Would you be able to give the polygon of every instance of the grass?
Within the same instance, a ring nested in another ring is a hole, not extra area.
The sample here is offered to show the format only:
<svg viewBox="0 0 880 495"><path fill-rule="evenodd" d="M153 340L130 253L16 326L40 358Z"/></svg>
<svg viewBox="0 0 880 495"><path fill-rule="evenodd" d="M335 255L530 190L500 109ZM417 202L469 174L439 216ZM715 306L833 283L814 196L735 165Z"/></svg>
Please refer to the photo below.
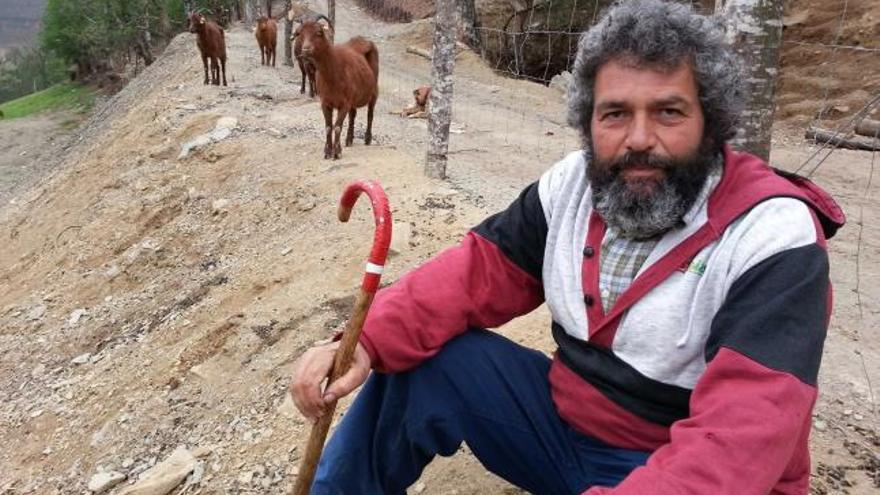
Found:
<svg viewBox="0 0 880 495"><path fill-rule="evenodd" d="M3 119L13 119L48 110L66 108L81 112L89 111L94 102L95 94L93 90L86 86L73 83L61 83L41 91L13 100L0 104L0 110L3 114Z"/></svg>

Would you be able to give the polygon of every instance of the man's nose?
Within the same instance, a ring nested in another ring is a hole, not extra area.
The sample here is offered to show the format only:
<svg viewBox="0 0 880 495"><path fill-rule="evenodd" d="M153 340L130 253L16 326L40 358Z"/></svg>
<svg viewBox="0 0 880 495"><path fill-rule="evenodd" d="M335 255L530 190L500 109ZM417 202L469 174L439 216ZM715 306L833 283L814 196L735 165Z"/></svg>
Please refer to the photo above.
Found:
<svg viewBox="0 0 880 495"><path fill-rule="evenodd" d="M637 152L650 151L656 145L656 137L653 124L649 118L643 114L636 114L633 118L627 134L626 145L628 150Z"/></svg>

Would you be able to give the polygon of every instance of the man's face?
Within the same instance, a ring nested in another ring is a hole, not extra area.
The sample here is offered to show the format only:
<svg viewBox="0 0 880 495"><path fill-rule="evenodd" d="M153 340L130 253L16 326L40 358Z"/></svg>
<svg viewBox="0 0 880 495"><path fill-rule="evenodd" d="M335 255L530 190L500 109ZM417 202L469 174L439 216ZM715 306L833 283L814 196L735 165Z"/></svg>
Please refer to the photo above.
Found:
<svg viewBox="0 0 880 495"><path fill-rule="evenodd" d="M594 90L594 106L590 129L593 160L588 170L594 197L594 205L608 223L631 237L650 237L673 227L692 204L704 182L713 153L704 148L704 119L698 96L698 88L690 65L684 62L671 71L648 67L638 67L623 60L607 62L598 69Z"/></svg>

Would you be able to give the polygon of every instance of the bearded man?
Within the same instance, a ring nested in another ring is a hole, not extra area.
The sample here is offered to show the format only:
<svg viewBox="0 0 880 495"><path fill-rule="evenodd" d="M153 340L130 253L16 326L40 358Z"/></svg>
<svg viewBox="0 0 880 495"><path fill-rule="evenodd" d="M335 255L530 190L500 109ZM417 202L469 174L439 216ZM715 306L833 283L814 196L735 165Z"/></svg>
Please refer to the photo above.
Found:
<svg viewBox="0 0 880 495"><path fill-rule="evenodd" d="M756 157L731 150L724 142L734 135L742 94L738 64L715 23L682 5L653 0L618 2L581 38L569 98L569 123L580 131L585 148L558 162L506 209L477 226L462 241L379 293L366 322L352 371L323 391L321 384L331 366L334 344L309 349L298 361L290 390L298 407L309 419L322 415L326 406L366 382L327 446L311 491L317 494L403 494L435 455L452 455L464 441L487 469L529 492L541 494L808 494L810 471L808 444L819 364L831 306L826 241L842 223L843 215L828 195L804 179L774 171ZM557 350L551 358L487 331L544 304L548 304Z"/></svg>

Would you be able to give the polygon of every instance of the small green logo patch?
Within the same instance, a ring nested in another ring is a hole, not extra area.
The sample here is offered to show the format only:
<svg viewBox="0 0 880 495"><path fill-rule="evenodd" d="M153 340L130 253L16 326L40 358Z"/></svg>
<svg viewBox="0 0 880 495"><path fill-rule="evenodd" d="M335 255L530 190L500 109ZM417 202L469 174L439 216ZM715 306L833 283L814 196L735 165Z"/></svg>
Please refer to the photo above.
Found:
<svg viewBox="0 0 880 495"><path fill-rule="evenodd" d="M695 274L701 277L705 272L707 265L705 261L700 259L694 259L689 266L687 271Z"/></svg>

